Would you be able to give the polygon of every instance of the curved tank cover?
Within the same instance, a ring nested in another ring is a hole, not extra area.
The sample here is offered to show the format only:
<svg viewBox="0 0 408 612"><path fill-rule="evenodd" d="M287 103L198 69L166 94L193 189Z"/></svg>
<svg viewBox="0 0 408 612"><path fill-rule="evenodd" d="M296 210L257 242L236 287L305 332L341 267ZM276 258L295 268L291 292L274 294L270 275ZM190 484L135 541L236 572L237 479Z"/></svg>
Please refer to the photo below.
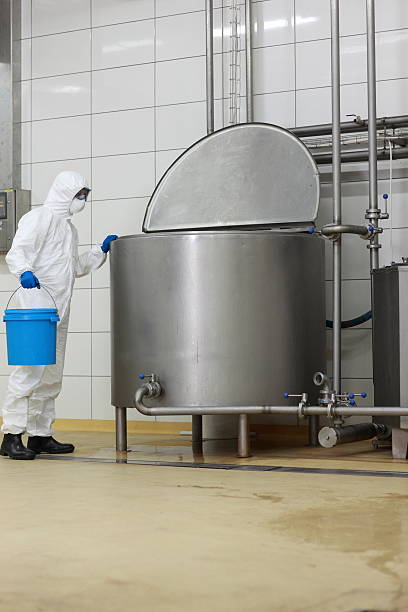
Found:
<svg viewBox="0 0 408 612"><path fill-rule="evenodd" d="M197 142L179 157L167 171L159 183L150 200L145 217L143 228L145 232L228 227L270 226L278 224L300 224L313 222L317 217L320 189L318 170L312 156L304 144L289 131L271 124L252 123L237 125L217 131Z"/></svg>

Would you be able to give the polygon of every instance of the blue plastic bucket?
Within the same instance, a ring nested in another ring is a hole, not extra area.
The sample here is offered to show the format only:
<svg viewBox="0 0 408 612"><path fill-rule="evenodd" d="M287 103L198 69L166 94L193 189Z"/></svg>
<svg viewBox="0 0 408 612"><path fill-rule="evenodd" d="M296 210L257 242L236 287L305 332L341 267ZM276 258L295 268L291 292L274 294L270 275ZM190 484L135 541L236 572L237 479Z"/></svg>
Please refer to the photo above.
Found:
<svg viewBox="0 0 408 612"><path fill-rule="evenodd" d="M45 309L40 308L36 309L6 309L3 320L6 324L8 359L8 365L50 365L56 363L56 351L57 323L59 320L58 312L56 308Z"/></svg>

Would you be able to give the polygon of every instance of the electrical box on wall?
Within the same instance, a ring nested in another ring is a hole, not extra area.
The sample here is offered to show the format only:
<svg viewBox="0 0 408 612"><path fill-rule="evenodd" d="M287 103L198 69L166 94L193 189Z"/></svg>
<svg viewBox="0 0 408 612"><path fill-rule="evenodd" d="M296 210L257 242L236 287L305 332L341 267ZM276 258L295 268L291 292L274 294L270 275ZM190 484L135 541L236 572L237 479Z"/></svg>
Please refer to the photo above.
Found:
<svg viewBox="0 0 408 612"><path fill-rule="evenodd" d="M9 189L0 190L0 253L6 253L9 251L21 217L29 211L31 207L31 191L27 190Z"/></svg>

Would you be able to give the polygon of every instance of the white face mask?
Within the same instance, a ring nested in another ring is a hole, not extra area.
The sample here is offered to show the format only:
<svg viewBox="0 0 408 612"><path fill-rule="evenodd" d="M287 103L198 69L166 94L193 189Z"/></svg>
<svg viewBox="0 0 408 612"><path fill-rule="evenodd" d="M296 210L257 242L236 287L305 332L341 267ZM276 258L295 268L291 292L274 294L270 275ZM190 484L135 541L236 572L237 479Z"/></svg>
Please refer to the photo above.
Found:
<svg viewBox="0 0 408 612"><path fill-rule="evenodd" d="M82 199L74 198L71 203L69 211L71 215L77 214L82 211L85 207L86 203L86 199Z"/></svg>

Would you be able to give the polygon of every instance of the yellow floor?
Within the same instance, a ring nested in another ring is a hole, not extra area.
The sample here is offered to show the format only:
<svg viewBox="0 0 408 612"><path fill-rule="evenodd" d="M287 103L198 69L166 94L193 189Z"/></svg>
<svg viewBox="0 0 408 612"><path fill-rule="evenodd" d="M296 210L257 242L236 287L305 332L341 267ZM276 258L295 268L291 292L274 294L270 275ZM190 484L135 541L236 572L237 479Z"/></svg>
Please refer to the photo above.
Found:
<svg viewBox="0 0 408 612"><path fill-rule="evenodd" d="M2 510L0 612L167 611L351 612L357 610L408 611L408 480L403 474L371 476L363 472L408 472L408 463L392 461L389 451L374 452L368 443L340 447L333 452L288 445L272 446L271 440L261 440L252 459L234 459L232 443L206 443L203 458L192 457L189 437L132 434L129 438L130 461L200 462L336 469L358 470L355 475L268 471L244 471L153 466L114 463L113 434L65 432L57 437L77 444L76 458L112 459L108 462L72 460L17 462L1 458Z"/></svg>

